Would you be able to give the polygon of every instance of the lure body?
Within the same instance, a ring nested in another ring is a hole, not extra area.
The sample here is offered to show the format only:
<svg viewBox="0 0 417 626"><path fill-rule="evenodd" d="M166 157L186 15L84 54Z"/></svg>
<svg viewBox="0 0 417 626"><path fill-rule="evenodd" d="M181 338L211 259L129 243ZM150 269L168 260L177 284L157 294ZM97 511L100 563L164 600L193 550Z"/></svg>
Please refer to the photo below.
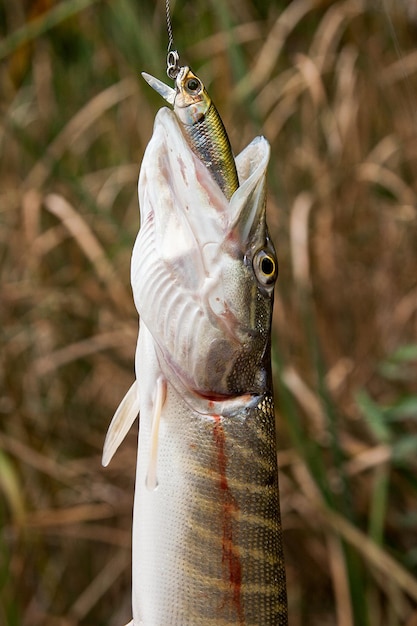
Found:
<svg viewBox="0 0 417 626"><path fill-rule="evenodd" d="M172 89L157 79L146 73L141 73L149 84L169 102L174 105L174 111L181 123L182 128L192 150L203 162L224 193L229 200L239 184L235 163L229 139L221 118L202 82L192 71L189 67L184 66L179 69L175 82L176 89Z"/></svg>
<svg viewBox="0 0 417 626"><path fill-rule="evenodd" d="M131 276L135 303L141 319L136 358L136 380L115 415L106 440L103 462L107 464L139 410L140 422L133 529L133 626L287 626L286 590L279 505L278 478L270 355L270 332L273 292L278 266L265 221L265 178L270 149L266 139L257 138L235 159L241 185L228 201L200 159L196 157L180 127L178 116L165 107L156 116L154 132L143 159L139 181L141 227L133 250Z"/></svg>

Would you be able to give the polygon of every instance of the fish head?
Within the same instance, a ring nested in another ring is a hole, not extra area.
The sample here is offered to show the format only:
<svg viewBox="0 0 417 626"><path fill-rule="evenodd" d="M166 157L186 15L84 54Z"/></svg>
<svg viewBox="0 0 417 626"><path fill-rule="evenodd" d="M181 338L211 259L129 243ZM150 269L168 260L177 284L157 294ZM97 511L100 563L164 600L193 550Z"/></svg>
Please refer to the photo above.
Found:
<svg viewBox="0 0 417 626"><path fill-rule="evenodd" d="M181 122L186 125L192 125L202 120L205 116L211 104L211 100L202 82L193 72L189 67L183 65L180 69L175 82L176 86L176 95L174 103L174 109Z"/></svg>
<svg viewBox="0 0 417 626"><path fill-rule="evenodd" d="M132 285L135 301L141 320L153 337L157 354L166 377L189 393L209 398L235 397L246 393L257 394L264 392L268 384L270 335L273 293L277 272L277 262L274 248L268 234L265 216L265 181L270 149L267 141L261 137L255 139L235 160L241 184L228 202L207 169L191 150L172 111L165 108L158 111L152 138L144 155L139 182L139 197L141 213L141 227L132 256Z"/></svg>
<svg viewBox="0 0 417 626"><path fill-rule="evenodd" d="M175 80L175 90L146 72L142 72L143 77L153 89L163 97L169 104L173 105L175 113L183 124L191 126L200 121L204 118L211 104L211 100L202 82L187 65L179 68L178 74Z"/></svg>

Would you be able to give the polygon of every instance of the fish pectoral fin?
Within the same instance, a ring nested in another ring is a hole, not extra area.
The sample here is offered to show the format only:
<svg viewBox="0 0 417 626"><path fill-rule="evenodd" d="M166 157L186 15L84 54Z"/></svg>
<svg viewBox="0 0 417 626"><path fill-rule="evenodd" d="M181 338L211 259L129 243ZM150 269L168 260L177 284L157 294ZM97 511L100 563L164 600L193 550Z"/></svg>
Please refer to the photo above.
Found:
<svg viewBox="0 0 417 626"><path fill-rule="evenodd" d="M152 412L152 419L150 449L150 454L148 470L146 478L146 487L150 490L154 490L158 486L157 475L157 464L158 444L160 420L163 407L165 402L167 386L165 378L163 376L159 376L156 382L156 387L154 393Z"/></svg>
<svg viewBox="0 0 417 626"><path fill-rule="evenodd" d="M105 468L109 464L115 453L131 427L139 412L139 400L137 386L137 381L135 381L127 392L116 411L109 426L103 447L102 464Z"/></svg>

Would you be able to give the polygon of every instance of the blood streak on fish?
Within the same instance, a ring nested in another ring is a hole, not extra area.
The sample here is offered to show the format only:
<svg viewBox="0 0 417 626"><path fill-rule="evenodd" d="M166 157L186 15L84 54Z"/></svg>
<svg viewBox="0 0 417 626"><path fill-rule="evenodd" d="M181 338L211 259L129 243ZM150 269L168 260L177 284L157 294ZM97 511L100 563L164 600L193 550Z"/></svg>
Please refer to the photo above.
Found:
<svg viewBox="0 0 417 626"><path fill-rule="evenodd" d="M226 581L227 578L232 589L232 597L240 624L244 624L244 618L241 597L242 571L240 557L238 550L233 537L233 518L238 512L238 506L230 490L226 474L227 464L227 460L225 448L225 436L223 427L221 421L221 416L217 415L213 415L214 423L213 434L218 456L219 483L223 508L222 531L222 560Z"/></svg>

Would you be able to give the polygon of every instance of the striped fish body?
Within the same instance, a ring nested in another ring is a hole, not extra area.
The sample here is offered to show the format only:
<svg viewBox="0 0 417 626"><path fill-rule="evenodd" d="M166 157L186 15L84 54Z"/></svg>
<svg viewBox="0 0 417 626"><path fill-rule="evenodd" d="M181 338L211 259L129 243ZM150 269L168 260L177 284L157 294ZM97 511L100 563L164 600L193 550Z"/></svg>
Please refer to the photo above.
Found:
<svg viewBox="0 0 417 626"><path fill-rule="evenodd" d="M192 123L183 123L183 130L196 156L201 159L225 195L229 200L238 187L238 180L237 173L230 143L226 130L215 106L211 100L204 114L198 119Z"/></svg>
<svg viewBox="0 0 417 626"><path fill-rule="evenodd" d="M133 603L134 624L148 626L212 626L233 625L282 626L287 624L284 568L279 510L274 422L272 399L266 394L255 398L244 406L237 406L228 411L225 406L222 414L202 414L184 404L183 398L169 384L164 409L164 431L161 435L158 456L158 487L151 492L146 488L147 462L150 443L150 427L146 430L141 421L135 503L135 522L133 540Z"/></svg>

